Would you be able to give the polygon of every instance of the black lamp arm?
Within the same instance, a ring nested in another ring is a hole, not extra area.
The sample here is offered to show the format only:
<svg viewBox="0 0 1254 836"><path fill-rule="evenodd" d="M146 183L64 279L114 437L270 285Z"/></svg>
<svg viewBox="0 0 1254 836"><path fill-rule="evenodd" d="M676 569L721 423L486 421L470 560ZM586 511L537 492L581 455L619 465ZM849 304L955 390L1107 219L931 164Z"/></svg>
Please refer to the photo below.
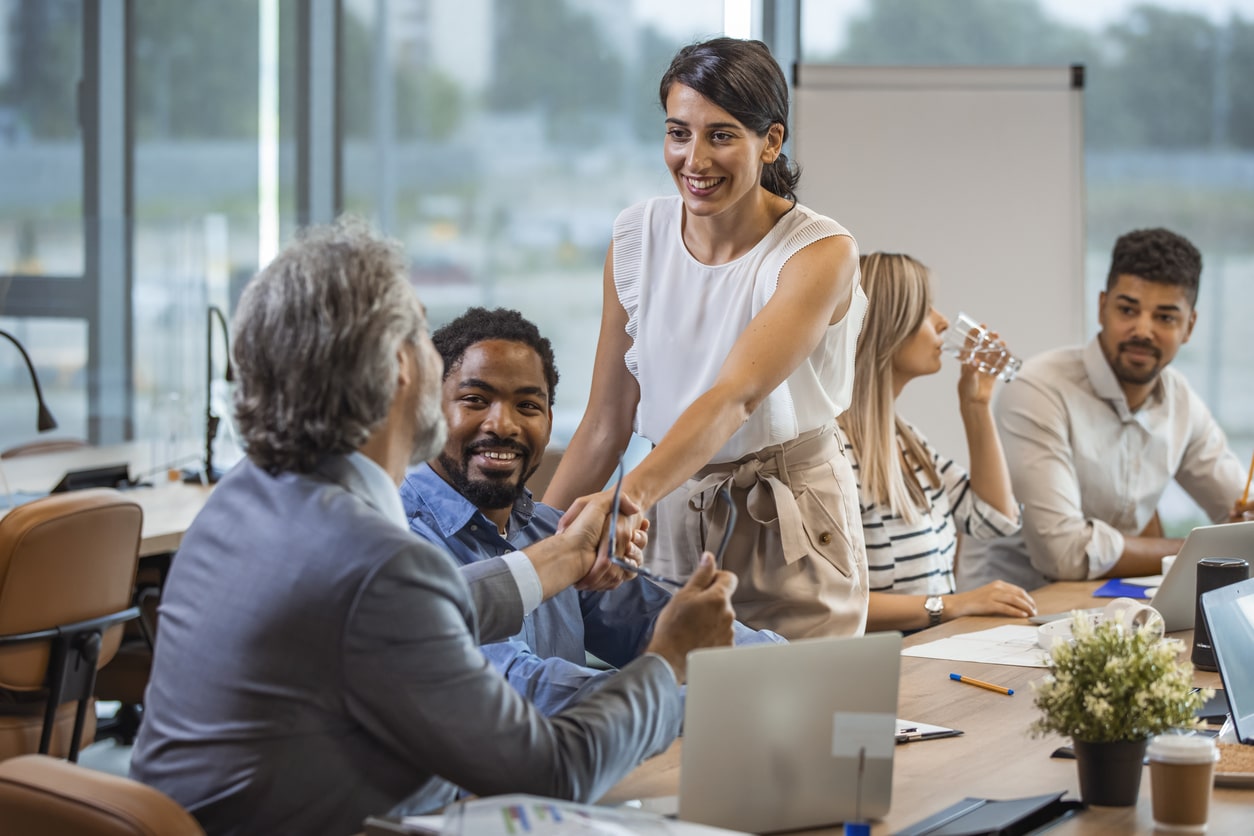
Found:
<svg viewBox="0 0 1254 836"><path fill-rule="evenodd" d="M55 429L58 425L47 406L43 396L41 387L31 359L21 342L12 334L0 328L0 335L6 338L16 346L26 364L34 389L38 404L38 412L37 427L40 432Z"/></svg>
<svg viewBox="0 0 1254 836"><path fill-rule="evenodd" d="M229 330L223 310L214 305L210 305L207 310L206 331L206 376L205 409L206 429L204 459L204 478L210 482L217 481L213 463L213 442L216 437L220 420L219 416L214 413L212 402L212 385L214 368L213 341L213 330L215 317L221 326L226 353L225 381L231 382L234 378L230 358Z"/></svg>

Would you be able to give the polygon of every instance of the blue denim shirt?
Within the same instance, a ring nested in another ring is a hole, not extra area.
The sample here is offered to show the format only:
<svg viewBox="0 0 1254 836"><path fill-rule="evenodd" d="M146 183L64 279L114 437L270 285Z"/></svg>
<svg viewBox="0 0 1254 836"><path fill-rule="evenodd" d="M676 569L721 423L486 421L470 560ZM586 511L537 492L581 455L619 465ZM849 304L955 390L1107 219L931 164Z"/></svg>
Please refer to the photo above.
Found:
<svg viewBox="0 0 1254 836"><path fill-rule="evenodd" d="M649 640L658 614L669 600L670 592L638 577L611 591L580 592L568 586L525 617L523 630L511 639L482 646L483 653L513 687L549 716L601 685L613 672L587 667L585 651L618 668L641 654ZM472 504L424 463L408 473L400 491L411 531L430 541L442 545L463 564L518 551L554 534L561 514L557 509L534 501L527 490L516 502L510 516L507 537ZM736 644L784 641L771 631L755 631L736 623Z"/></svg>

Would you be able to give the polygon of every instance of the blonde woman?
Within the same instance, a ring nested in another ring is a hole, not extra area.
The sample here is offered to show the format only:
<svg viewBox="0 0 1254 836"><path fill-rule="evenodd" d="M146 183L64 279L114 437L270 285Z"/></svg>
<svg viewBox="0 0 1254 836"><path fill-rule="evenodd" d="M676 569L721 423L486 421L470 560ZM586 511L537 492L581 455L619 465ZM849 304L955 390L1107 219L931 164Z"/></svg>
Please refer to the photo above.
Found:
<svg viewBox="0 0 1254 836"><path fill-rule="evenodd" d="M1029 616L1036 612L1033 600L1023 589L1000 580L961 594L955 591L954 570L959 534L979 538L1003 536L1019 530L1022 521L989 405L996 377L963 363L958 386L960 409L968 444L970 473L933 449L919 431L896 414L895 401L910 380L940 371L943 333L950 323L931 305L928 268L908 255L876 252L860 258L863 289L869 299L868 312L858 341L852 404L838 420L858 480L859 500L868 558L870 596L867 630L919 629L965 615Z"/></svg>

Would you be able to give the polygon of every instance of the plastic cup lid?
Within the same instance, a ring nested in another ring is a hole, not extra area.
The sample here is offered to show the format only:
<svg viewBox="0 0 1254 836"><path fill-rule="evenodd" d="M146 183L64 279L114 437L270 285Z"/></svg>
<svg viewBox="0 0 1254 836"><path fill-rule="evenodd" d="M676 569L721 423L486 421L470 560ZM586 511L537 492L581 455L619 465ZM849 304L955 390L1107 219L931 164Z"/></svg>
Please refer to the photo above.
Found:
<svg viewBox="0 0 1254 836"><path fill-rule="evenodd" d="M1213 740L1206 736L1191 734L1164 734L1153 738L1146 749L1150 760L1168 763L1208 763L1219 760L1219 752Z"/></svg>

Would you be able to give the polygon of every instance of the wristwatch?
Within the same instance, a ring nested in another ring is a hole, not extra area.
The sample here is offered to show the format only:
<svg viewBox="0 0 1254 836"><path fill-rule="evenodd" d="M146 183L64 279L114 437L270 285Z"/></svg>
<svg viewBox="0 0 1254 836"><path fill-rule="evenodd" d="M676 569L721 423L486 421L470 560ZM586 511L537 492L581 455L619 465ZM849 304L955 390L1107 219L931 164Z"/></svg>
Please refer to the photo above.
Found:
<svg viewBox="0 0 1254 836"><path fill-rule="evenodd" d="M929 627L935 626L941 623L941 620L944 609L944 602L942 596L930 596L925 599L924 608L927 612L929 616Z"/></svg>

